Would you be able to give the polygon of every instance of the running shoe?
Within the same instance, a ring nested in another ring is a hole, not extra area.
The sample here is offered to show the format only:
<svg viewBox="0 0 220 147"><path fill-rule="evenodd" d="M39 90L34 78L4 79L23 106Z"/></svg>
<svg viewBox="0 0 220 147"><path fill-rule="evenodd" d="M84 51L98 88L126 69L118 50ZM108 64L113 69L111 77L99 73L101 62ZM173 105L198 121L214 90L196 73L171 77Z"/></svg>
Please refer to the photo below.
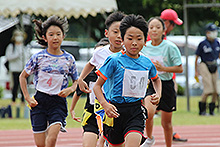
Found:
<svg viewBox="0 0 220 147"><path fill-rule="evenodd" d="M139 147L150 147L155 144L155 139L153 135L151 140L149 137L145 140L145 142Z"/></svg>
<svg viewBox="0 0 220 147"><path fill-rule="evenodd" d="M183 142L187 142L187 139L181 138L181 136L177 133L173 133L173 141Z"/></svg>

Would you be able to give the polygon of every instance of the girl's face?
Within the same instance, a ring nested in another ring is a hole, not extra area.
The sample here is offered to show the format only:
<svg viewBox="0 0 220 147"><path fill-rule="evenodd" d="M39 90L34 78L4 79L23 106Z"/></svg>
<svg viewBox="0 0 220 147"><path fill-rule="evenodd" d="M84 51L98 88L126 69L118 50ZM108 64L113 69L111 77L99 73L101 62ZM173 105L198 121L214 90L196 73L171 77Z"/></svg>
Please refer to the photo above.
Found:
<svg viewBox="0 0 220 147"><path fill-rule="evenodd" d="M148 33L152 41L155 40L162 40L162 36L165 32L165 30L163 30L163 28L162 24L159 20L155 19L154 19L151 21L150 22L148 26Z"/></svg>
<svg viewBox="0 0 220 147"><path fill-rule="evenodd" d="M15 35L15 42L22 43L23 43L24 39L25 38L21 35L17 35L16 37Z"/></svg>
<svg viewBox="0 0 220 147"><path fill-rule="evenodd" d="M108 30L105 30L105 36L108 37L110 44L110 50L111 48L113 52L115 51L119 51L116 49L121 49L122 45L122 41L120 32L119 28L120 24L120 22L115 22L111 24Z"/></svg>
<svg viewBox="0 0 220 147"><path fill-rule="evenodd" d="M51 49L55 49L53 50L60 49L61 44L64 38L64 36L62 30L57 26L53 26L53 25L49 27L46 33L46 37L43 36L44 40L48 43L48 48Z"/></svg>
<svg viewBox="0 0 220 147"><path fill-rule="evenodd" d="M144 33L139 29L135 27L131 27L129 28L128 28L125 34L123 43L126 49L126 55L132 58L137 58L139 57L139 53L145 44L145 40Z"/></svg>

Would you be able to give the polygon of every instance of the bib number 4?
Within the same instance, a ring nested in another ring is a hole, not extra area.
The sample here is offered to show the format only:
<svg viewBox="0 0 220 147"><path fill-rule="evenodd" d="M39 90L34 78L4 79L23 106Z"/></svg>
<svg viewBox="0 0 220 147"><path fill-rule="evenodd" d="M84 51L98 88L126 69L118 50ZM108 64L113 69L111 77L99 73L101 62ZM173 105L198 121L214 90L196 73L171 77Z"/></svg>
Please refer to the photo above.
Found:
<svg viewBox="0 0 220 147"><path fill-rule="evenodd" d="M52 84L52 77L50 77L50 78L47 82L47 83L49 86L49 88Z"/></svg>

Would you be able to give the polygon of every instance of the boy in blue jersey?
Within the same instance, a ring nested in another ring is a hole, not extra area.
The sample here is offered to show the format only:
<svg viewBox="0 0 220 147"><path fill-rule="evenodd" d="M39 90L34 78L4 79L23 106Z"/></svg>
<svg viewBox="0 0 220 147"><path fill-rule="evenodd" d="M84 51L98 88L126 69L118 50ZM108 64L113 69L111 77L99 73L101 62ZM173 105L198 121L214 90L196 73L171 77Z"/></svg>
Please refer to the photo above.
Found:
<svg viewBox="0 0 220 147"><path fill-rule="evenodd" d="M105 114L103 122L104 137L106 138L110 146L116 146L120 147L125 145L127 147L139 147L142 139L145 123L147 116L147 111L142 105L142 100L145 96L147 88L148 79L152 79L156 93L151 95L151 100L152 104L158 104L160 99L161 91L161 83L159 78L155 67L148 57L146 57L139 54L140 51L143 47L146 41L147 29L148 31L147 24L143 17L139 15L129 15L124 17L120 25L121 36L123 41L124 46L126 50L121 52L110 55L106 60L103 66L97 71L98 79L93 89L96 96L100 103L103 107L105 111ZM102 91L102 85L105 91L106 99L105 98ZM110 101L108 104L107 100Z"/></svg>

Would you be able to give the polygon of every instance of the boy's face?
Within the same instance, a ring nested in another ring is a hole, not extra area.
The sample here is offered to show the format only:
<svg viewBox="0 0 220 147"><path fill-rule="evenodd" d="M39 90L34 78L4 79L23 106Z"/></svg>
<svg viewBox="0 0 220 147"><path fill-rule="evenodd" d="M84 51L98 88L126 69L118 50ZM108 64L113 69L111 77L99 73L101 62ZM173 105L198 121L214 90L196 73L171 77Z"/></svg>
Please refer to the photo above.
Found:
<svg viewBox="0 0 220 147"><path fill-rule="evenodd" d="M139 57L139 53L145 44L145 37L143 32L138 28L134 27L129 27L131 28L128 28L125 34L123 43L126 49L126 55L128 55L128 56L133 58L137 58Z"/></svg>
<svg viewBox="0 0 220 147"><path fill-rule="evenodd" d="M108 30L105 30L105 36L108 37L110 44L110 48L111 48L113 52L118 49L121 49L122 45L122 41L120 32L119 28L120 24L120 22L115 22L111 24Z"/></svg>

